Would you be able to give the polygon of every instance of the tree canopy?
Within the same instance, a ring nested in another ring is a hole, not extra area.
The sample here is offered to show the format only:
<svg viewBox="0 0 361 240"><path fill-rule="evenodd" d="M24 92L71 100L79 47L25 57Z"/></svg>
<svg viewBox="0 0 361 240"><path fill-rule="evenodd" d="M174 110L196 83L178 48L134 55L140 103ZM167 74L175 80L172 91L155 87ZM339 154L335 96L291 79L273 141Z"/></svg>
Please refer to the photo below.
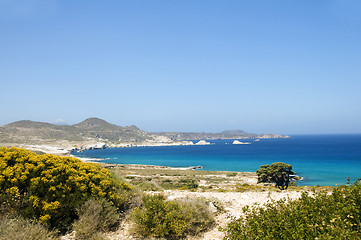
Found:
<svg viewBox="0 0 361 240"><path fill-rule="evenodd" d="M290 175L295 174L295 173L292 169L292 165L287 164L282 162L276 162L269 165L270 164L264 165L263 165L257 170L258 180L259 183L273 182L278 187L282 190L287 189L290 181Z"/></svg>

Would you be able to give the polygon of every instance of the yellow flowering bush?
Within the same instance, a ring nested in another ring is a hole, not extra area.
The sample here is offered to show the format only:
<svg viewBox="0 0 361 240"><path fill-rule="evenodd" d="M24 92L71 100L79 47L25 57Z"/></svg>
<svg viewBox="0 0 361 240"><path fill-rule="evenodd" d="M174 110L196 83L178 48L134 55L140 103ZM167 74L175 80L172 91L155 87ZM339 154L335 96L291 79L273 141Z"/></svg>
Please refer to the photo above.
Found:
<svg viewBox="0 0 361 240"><path fill-rule="evenodd" d="M76 158L68 157L62 157L49 154L43 155L38 155L28 150L16 148L8 148L0 147L0 203L4 204L14 212L18 212L27 217L35 218L42 222L49 224L50 227L55 227L61 230L65 230L77 217L76 209L80 207L84 202L91 198L103 198L121 210L124 199L121 193L131 190L131 186L113 178L110 174L108 170L95 163L85 163Z"/></svg>

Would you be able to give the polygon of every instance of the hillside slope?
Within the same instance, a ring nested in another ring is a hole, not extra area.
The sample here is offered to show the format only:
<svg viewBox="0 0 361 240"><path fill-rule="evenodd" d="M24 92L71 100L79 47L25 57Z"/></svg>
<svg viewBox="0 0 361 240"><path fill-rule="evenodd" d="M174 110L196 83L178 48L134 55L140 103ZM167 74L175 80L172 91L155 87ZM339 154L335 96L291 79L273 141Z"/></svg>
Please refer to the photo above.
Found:
<svg viewBox="0 0 361 240"><path fill-rule="evenodd" d="M101 119L95 118L89 118L80 123L73 125L58 125L42 122L38 122L26 120L14 122L0 127L0 143L36 144L47 143L53 143L61 141L66 141L75 143L88 142L97 142L101 141L109 143L136 142L140 142L148 140L151 140L155 137L146 132L141 130L135 126L123 127L111 124Z"/></svg>
<svg viewBox="0 0 361 240"><path fill-rule="evenodd" d="M35 145L48 145L56 147L60 147L69 149L99 144L103 143L109 146L117 147L122 146L146 145L179 144L179 142L175 143L175 141L222 139L262 138L283 138L289 136L268 134L257 134L247 133L241 130L227 130L220 133L178 132L156 132L152 133L144 131L133 125L124 127L113 124L98 118L89 118L79 123L72 125L56 125L44 122L39 122L24 120L11 123L0 127L0 145L6 146ZM182 144L192 144L189 142L183 142Z"/></svg>

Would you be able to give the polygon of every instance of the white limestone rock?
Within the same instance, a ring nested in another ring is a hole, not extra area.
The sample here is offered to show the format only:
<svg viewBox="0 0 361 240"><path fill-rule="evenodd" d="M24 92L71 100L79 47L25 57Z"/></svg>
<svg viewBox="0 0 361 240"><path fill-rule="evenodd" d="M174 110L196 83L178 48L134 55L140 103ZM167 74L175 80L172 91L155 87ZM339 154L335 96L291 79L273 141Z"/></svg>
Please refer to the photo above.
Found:
<svg viewBox="0 0 361 240"><path fill-rule="evenodd" d="M209 142L204 141L206 140L201 140L198 142L194 144L199 145L208 145L211 143Z"/></svg>
<svg viewBox="0 0 361 240"><path fill-rule="evenodd" d="M241 142L237 140L234 140L232 144L252 144L249 142Z"/></svg>

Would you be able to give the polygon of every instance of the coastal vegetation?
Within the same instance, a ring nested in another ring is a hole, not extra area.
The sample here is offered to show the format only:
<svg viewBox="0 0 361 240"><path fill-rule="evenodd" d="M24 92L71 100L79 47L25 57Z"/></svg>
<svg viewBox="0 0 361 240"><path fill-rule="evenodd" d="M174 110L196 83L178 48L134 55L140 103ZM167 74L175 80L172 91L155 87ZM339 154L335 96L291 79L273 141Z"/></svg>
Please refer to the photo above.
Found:
<svg viewBox="0 0 361 240"><path fill-rule="evenodd" d="M40 240L53 240L58 239L56 232L48 230L44 225L39 223L35 221L27 220L23 218L18 216L0 215L0 240L35 240L33 239Z"/></svg>
<svg viewBox="0 0 361 240"><path fill-rule="evenodd" d="M293 166L282 163L273 164L256 173L249 173L184 170L153 166L100 164L96 163L87 163L73 157L62 157L49 154L39 155L25 149L1 147L0 152L0 239L35 239L56 239L60 234L73 233L74 239L109 239L109 231L119 231L119 224L124 221L129 224L128 233L141 238L153 238L180 239L205 234L209 231L218 232L219 223L217 219L223 219L223 236L227 239L297 239L308 238L331 239L340 236L344 239L360 239L361 193L361 182L333 188L329 187L290 186L288 191L280 191L273 186L257 182L260 178L273 181L272 176L268 173L286 170L289 175ZM259 201L258 197L265 200L276 199L266 204L247 207L242 201L247 201L250 206ZM225 225L227 213L242 212L238 217L234 217L229 224ZM230 199L237 202L231 209L223 204L229 204ZM292 195L294 200L283 198Z"/></svg>
<svg viewBox="0 0 361 240"><path fill-rule="evenodd" d="M76 158L66 157L61 157L49 154L43 155L38 155L27 150L15 148L0 148L0 202L3 209L10 213L15 213L30 219L35 219L52 229L56 229L62 232L66 232L71 226L75 219L79 218L77 211L84 203L90 199L97 199L108 202L106 205L114 206L120 212L125 210L128 203L132 190L131 186L112 177L109 171L94 163L85 163Z"/></svg>
<svg viewBox="0 0 361 240"><path fill-rule="evenodd" d="M106 164L102 164L103 167L107 168L116 176L122 177L135 187L143 191L181 190L198 191L213 191L217 192L240 191L250 191L254 188L257 181L257 176L255 173L247 172L235 172L213 171L200 171L188 170L174 169L167 167L148 166L136 165ZM269 190L274 191L275 189L268 186L263 186L259 185L257 189L265 191Z"/></svg>
<svg viewBox="0 0 361 240"><path fill-rule="evenodd" d="M211 213L207 202L200 199L186 199L171 201L166 200L161 194L153 196L145 194L138 188L131 186L119 175L95 163L85 163L76 158L55 156L50 154L38 155L25 149L1 147L0 152L0 216L1 220L0 229L5 229L0 236L5 237L9 234L25 239L34 239L34 233L41 239L55 239L58 233L63 234L72 230L75 231L75 239L104 239L104 233L117 229L119 222L131 205L134 206L131 215L137 230L135 235L171 238L182 238L187 235L195 235L209 228L214 223L214 215ZM181 179L173 187L180 189L198 189L198 183L192 179ZM20 237L19 233L15 234L21 227L26 237ZM173 182L165 181L166 185L173 185ZM137 203L138 196L142 196L141 201Z"/></svg>
<svg viewBox="0 0 361 240"><path fill-rule="evenodd" d="M258 183L275 183L278 188L282 190L284 190L288 188L290 181L292 178L292 176L289 176L296 173L292 170L292 165L287 164L282 162L276 162L269 165L263 165L256 171L258 178Z"/></svg>
<svg viewBox="0 0 361 240"><path fill-rule="evenodd" d="M313 197L304 192L300 199L292 201L283 200L270 202L264 206L245 207L243 210L246 216L233 221L227 226L225 239L229 240L244 239L361 239L361 188L360 179L354 183L341 186L333 190L332 195L324 191L318 193L314 192Z"/></svg>
<svg viewBox="0 0 361 240"><path fill-rule="evenodd" d="M75 231L75 235L76 239L85 239L83 240L92 239L103 239L104 233L114 230L118 227L120 216L117 208L104 199L90 199L84 203L81 207L77 209L78 218L73 224L73 230Z"/></svg>
<svg viewBox="0 0 361 240"><path fill-rule="evenodd" d="M168 201L161 195L145 195L142 199L142 208L136 208L132 214L132 218L135 223L134 233L147 237L165 238L170 239L181 238L187 235L195 235L205 230L211 226L214 221L213 216L209 209L208 205L200 199L187 199L172 201Z"/></svg>

